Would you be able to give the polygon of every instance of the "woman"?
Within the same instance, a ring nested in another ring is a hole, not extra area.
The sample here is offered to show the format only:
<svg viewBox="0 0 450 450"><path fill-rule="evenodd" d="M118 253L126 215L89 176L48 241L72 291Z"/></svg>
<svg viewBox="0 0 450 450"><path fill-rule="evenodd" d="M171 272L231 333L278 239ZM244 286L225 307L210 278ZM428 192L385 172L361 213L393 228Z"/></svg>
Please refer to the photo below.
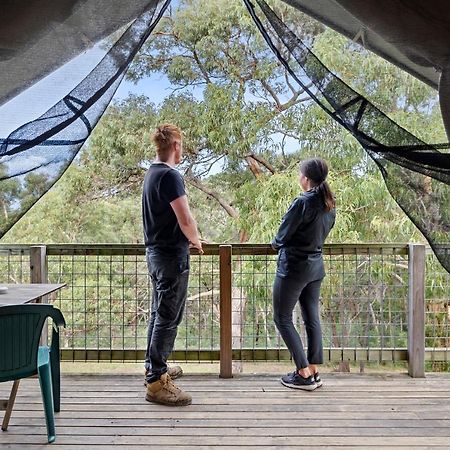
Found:
<svg viewBox="0 0 450 450"><path fill-rule="evenodd" d="M296 364L296 370L282 377L281 383L287 387L305 390L313 390L323 385L316 366L323 363L322 336L319 313L319 301L320 287L325 274L322 253L322 246L335 221L335 202L334 197L326 180L328 169L326 162L318 157L301 162L299 169L299 182L304 193L295 199L284 216L277 234L272 243L274 249L279 250L276 275L273 290L274 321ZM308 354L306 355L299 334L293 325L292 314L296 303L299 302L307 336Z"/></svg>

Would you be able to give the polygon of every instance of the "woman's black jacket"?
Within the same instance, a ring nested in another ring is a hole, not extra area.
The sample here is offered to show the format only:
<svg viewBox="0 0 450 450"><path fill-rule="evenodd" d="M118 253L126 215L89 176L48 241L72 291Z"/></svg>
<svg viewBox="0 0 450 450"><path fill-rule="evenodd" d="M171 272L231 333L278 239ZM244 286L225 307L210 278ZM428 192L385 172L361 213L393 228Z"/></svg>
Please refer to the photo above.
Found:
<svg viewBox="0 0 450 450"><path fill-rule="evenodd" d="M272 247L279 251L277 269L277 275L283 277L292 275L310 281L318 280L325 276L322 254L322 247L327 236L334 225L336 213L334 209L326 211L323 198L317 188L313 188L295 199L283 217L279 230L272 242Z"/></svg>

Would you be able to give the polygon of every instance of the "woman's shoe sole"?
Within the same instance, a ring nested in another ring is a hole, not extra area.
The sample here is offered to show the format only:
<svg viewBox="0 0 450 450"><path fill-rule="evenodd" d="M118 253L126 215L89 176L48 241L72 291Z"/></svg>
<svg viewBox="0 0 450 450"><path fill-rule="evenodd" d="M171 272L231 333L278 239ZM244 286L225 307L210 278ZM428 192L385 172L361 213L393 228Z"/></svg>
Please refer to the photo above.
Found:
<svg viewBox="0 0 450 450"><path fill-rule="evenodd" d="M309 385L297 385L286 383L282 380L281 379L281 384L285 386L286 387L294 389L308 391L312 391L316 389L318 387L317 384Z"/></svg>

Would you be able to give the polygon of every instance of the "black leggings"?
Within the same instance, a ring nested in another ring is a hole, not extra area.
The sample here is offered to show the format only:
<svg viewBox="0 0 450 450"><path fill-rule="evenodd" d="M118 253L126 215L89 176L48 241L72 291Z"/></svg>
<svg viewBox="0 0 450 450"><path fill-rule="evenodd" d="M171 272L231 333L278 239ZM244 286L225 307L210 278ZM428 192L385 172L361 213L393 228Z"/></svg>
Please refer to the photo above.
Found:
<svg viewBox="0 0 450 450"><path fill-rule="evenodd" d="M322 279L309 282L290 277L281 277L277 275L274 282L273 295L274 321L281 335L295 362L297 369L305 368L310 364L323 364L323 352L322 335L319 312L319 298ZM308 349L307 348L308 355L306 356L300 336L293 323L292 314L295 306L298 301L300 304L303 321L306 329Z"/></svg>

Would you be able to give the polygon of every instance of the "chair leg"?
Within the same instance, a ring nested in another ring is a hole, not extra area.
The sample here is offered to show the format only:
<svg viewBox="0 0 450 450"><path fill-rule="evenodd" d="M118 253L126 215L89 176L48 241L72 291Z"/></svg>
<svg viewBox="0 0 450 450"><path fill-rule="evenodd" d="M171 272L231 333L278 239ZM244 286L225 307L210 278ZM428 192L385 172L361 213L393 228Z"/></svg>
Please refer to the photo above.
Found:
<svg viewBox="0 0 450 450"><path fill-rule="evenodd" d="M54 410L53 402L52 385L50 365L47 360L47 363L42 365L38 367L39 378L44 407L47 429L48 441L49 443L54 442L56 437L55 433Z"/></svg>
<svg viewBox="0 0 450 450"><path fill-rule="evenodd" d="M60 412L60 367L59 344L59 337L58 337L55 345L52 341L52 347L50 353L50 360L52 381L53 399L55 412Z"/></svg>
<svg viewBox="0 0 450 450"><path fill-rule="evenodd" d="M15 401L16 396L18 389L20 380L15 380L13 384L5 413L3 420L1 429L3 430L1 431L6 431L8 427L10 418Z"/></svg>
<svg viewBox="0 0 450 450"><path fill-rule="evenodd" d="M60 412L60 380L59 363L56 368L53 364L51 365L52 371L52 389L53 393L54 411L56 412Z"/></svg>

